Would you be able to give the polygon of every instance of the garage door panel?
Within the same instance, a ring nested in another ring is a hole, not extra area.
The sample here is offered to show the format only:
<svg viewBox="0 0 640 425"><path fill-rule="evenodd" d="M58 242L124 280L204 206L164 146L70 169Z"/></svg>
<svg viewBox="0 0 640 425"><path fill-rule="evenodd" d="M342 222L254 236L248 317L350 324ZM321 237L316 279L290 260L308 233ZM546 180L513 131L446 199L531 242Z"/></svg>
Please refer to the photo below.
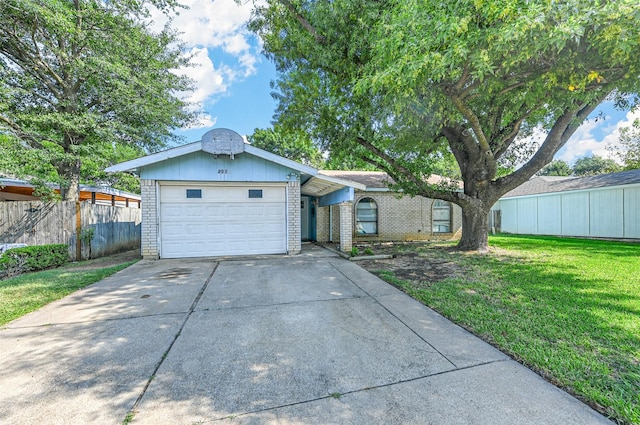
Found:
<svg viewBox="0 0 640 425"><path fill-rule="evenodd" d="M272 205L266 206L260 205L252 208L247 208L243 215L249 219L257 221L263 221L263 219L276 221L279 217L283 217L285 214L285 210L284 206L280 205Z"/></svg>
<svg viewBox="0 0 640 425"><path fill-rule="evenodd" d="M220 186L210 187L194 185L160 187L161 257L166 258L282 253L286 252L286 192L284 187L236 186L228 187ZM201 189L202 198L186 198L186 189ZM249 189L262 191L262 198L249 198Z"/></svg>
<svg viewBox="0 0 640 425"><path fill-rule="evenodd" d="M229 220L240 220L240 219L244 220L248 218L247 210L251 209L251 206L247 205L239 204L228 204L225 213L224 211L224 216ZM253 207L257 208L258 206Z"/></svg>
<svg viewBox="0 0 640 425"><path fill-rule="evenodd" d="M187 199L194 204L208 203L212 202L217 203L241 203L245 202L249 199L255 203L271 203L269 202L284 203L286 200L286 194L282 187L277 186L273 187L269 186L233 186L229 187L219 186L210 186L195 184L190 185L180 186L165 185L161 186L161 197L160 201L163 203L178 203L183 202ZM187 190L199 190L201 195L199 198L187 198ZM261 191L261 197L257 198L249 198L249 190L257 190Z"/></svg>

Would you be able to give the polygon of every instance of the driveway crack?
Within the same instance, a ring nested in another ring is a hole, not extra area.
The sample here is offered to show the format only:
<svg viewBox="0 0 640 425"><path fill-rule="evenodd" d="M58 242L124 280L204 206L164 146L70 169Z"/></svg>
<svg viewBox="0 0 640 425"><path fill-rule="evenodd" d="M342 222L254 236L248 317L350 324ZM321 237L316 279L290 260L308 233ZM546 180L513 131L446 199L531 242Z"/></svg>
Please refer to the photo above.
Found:
<svg viewBox="0 0 640 425"><path fill-rule="evenodd" d="M330 399L340 400L341 397L363 392L395 386L431 378L447 374L457 373L468 369L472 369L485 366L496 363L502 363L511 359L500 359L480 363L463 367L447 370L437 372L410 378L355 389L342 392L336 392L328 394L325 396L318 397L277 405L264 407L264 408L241 412L234 413L226 416L201 420L195 423L201 424L218 422L241 417L302 405Z"/></svg>
<svg viewBox="0 0 640 425"><path fill-rule="evenodd" d="M122 423L128 423L134 418L138 408L151 383L179 337L190 317L195 310L202 296L206 290L214 274L218 267L219 263L215 263L213 269L201 288L186 314L177 332L171 341L169 345L155 366L153 371L141 392L138 396L131 408L127 413Z"/></svg>
<svg viewBox="0 0 640 425"><path fill-rule="evenodd" d="M343 276L350 282L362 291L376 303L385 310L398 321L421 340L430 347L443 358L452 365L456 369L460 368L451 359L437 348L399 317L395 314L388 308L380 302L377 298L373 296L359 285L332 262L328 263L339 273Z"/></svg>

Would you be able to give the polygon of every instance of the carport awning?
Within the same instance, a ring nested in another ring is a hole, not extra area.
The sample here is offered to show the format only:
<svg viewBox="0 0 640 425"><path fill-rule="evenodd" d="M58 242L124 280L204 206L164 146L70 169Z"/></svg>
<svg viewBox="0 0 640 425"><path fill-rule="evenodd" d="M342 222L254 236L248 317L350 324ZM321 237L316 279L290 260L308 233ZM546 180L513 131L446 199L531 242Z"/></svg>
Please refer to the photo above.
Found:
<svg viewBox="0 0 640 425"><path fill-rule="evenodd" d="M303 195L321 197L337 191L344 188L352 188L362 190L366 190L366 186L362 184L320 174L317 174L306 181L301 187L301 192Z"/></svg>

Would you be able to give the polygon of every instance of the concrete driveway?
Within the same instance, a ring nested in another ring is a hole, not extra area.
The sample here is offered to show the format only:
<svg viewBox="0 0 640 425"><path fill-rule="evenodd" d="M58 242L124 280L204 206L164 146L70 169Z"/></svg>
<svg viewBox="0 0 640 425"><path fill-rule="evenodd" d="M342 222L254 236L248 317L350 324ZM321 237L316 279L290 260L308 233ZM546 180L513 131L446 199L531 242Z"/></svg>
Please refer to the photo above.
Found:
<svg viewBox="0 0 640 425"><path fill-rule="evenodd" d="M300 425L305 424L611 424L605 418L483 342L352 263L314 245L305 245L303 254L295 257L259 257L248 259L204 259L143 261L98 283L13 322L0 331L0 424L193 424L207 423Z"/></svg>

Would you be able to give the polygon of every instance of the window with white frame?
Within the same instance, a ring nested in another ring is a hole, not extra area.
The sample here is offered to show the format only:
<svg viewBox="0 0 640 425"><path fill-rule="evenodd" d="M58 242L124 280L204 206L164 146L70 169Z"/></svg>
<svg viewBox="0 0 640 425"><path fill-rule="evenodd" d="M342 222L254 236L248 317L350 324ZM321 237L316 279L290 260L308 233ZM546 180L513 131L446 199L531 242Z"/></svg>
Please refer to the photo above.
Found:
<svg viewBox="0 0 640 425"><path fill-rule="evenodd" d="M360 235L377 234L378 232L378 208L376 202L371 198L362 198L356 205L355 213L356 223L356 233Z"/></svg>
<svg viewBox="0 0 640 425"><path fill-rule="evenodd" d="M435 200L433 204L432 213L432 233L451 233L451 228L452 208L451 203L441 200Z"/></svg>

